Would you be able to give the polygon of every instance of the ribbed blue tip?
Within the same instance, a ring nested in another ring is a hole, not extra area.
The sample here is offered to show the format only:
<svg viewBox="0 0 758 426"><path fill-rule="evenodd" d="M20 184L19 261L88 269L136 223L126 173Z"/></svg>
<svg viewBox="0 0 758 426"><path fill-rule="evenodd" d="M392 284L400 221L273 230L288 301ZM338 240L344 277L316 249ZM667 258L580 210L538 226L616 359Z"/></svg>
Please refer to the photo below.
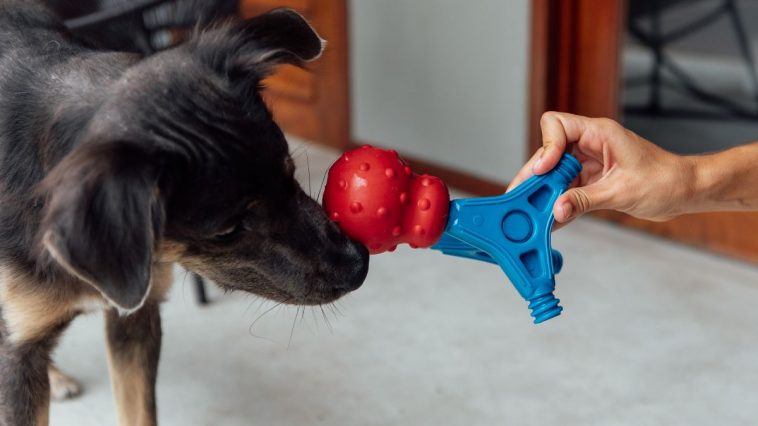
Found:
<svg viewBox="0 0 758 426"><path fill-rule="evenodd" d="M534 319L534 324L538 324L560 315L563 309L559 304L559 300L552 293L548 293L536 297L530 300L529 308L531 309L531 315Z"/></svg>
<svg viewBox="0 0 758 426"><path fill-rule="evenodd" d="M561 176L566 183L569 184L574 181L582 169L582 165L575 157L568 153L564 153L561 159L558 164L554 170L557 174Z"/></svg>

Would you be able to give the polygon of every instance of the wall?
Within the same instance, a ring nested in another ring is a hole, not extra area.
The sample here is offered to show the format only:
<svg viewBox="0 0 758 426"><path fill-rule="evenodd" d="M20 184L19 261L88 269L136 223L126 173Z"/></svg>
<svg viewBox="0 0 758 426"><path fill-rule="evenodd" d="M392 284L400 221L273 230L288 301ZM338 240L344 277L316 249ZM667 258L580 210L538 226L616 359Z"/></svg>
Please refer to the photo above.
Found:
<svg viewBox="0 0 758 426"><path fill-rule="evenodd" d="M527 115L529 23L529 0L349 0L353 139L396 149L403 153L490 179L504 182L510 179L524 161L527 141Z"/></svg>

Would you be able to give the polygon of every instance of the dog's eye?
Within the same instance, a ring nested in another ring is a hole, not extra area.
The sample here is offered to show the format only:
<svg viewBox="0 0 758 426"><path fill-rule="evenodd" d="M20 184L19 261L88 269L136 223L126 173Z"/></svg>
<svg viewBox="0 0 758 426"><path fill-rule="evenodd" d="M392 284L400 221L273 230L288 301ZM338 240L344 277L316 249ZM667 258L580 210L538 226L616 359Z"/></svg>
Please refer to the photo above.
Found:
<svg viewBox="0 0 758 426"><path fill-rule="evenodd" d="M237 223L213 235L213 238L217 240L225 240L232 239L241 233L244 227L242 221L238 221Z"/></svg>

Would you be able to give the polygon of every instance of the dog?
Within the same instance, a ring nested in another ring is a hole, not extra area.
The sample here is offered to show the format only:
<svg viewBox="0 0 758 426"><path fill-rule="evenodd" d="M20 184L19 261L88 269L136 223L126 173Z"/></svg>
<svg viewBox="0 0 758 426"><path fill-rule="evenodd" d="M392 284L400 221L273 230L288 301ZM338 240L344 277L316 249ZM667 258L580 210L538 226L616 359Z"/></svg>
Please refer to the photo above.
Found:
<svg viewBox="0 0 758 426"><path fill-rule="evenodd" d="M148 57L93 48L67 32L58 17L39 0L0 0L0 425L44 425L49 418L50 383L66 379L51 365L50 354L62 332L77 315L91 310L105 311L109 365L120 425L156 425L155 385L161 342L160 306L171 284L171 266L176 262L227 289L243 291L288 304L316 305L330 302L361 286L369 269L367 248L343 235L293 178L295 168L284 136L261 98L261 81L282 63L301 65L320 56L325 44L307 21L293 10L278 9L245 22L231 21L198 31L180 46Z"/></svg>

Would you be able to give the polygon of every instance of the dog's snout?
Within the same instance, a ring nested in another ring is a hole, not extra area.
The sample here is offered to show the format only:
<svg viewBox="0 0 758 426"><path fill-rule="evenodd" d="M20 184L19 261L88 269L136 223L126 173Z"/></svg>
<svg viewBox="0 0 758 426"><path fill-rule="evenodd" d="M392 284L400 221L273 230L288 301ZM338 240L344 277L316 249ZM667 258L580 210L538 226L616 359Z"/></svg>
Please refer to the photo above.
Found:
<svg viewBox="0 0 758 426"><path fill-rule="evenodd" d="M359 243L353 241L349 242L351 246L347 251L340 261L340 268L343 272L340 280L338 286L342 290L349 291L353 291L359 288L363 283L368 273L369 259L369 253L366 247Z"/></svg>
<svg viewBox="0 0 758 426"><path fill-rule="evenodd" d="M339 228L336 223L329 221L326 227L326 236L327 240L333 244L341 245L348 243L354 243L348 239L348 238Z"/></svg>

